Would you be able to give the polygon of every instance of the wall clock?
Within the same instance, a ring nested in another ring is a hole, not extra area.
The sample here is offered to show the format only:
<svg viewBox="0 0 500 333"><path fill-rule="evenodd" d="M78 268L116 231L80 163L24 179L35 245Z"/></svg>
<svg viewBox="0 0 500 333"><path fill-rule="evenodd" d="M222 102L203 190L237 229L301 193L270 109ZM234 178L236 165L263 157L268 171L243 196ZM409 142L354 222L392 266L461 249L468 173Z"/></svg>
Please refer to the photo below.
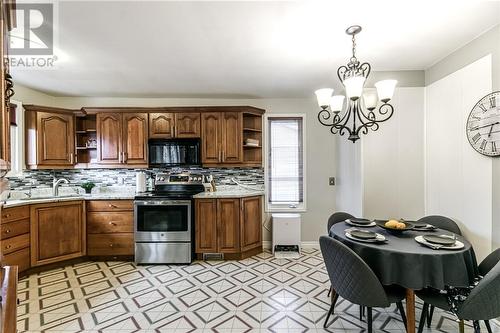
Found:
<svg viewBox="0 0 500 333"><path fill-rule="evenodd" d="M466 131L469 142L476 151L487 156L500 156L500 90L489 94L480 99L472 109L469 115L466 126Z"/></svg>

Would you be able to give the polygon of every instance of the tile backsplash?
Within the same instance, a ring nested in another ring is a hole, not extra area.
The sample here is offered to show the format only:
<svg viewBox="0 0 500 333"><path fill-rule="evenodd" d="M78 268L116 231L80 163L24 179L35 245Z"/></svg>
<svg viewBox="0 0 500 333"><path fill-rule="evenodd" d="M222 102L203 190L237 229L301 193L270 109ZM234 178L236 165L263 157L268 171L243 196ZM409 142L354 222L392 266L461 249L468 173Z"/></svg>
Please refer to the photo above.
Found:
<svg viewBox="0 0 500 333"><path fill-rule="evenodd" d="M76 169L69 169L67 170L25 170L21 177L8 177L9 184L11 190L27 190L31 188L36 188L51 187L54 175L58 178L65 178L70 182L69 186L78 186L84 182L91 181L99 187L110 186L135 186L135 180L137 172L144 171L150 176L158 172L169 172L173 169ZM233 185L231 178L236 178L240 183L264 185L264 170L261 168L176 168L175 171L187 171L199 173L206 175L211 174L213 175L217 185Z"/></svg>

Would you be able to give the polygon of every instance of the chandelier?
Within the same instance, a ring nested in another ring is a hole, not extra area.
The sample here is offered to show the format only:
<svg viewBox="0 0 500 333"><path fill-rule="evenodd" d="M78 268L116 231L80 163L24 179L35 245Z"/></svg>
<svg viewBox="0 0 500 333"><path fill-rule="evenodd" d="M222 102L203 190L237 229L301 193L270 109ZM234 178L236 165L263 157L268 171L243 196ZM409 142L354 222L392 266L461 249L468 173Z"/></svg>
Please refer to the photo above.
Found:
<svg viewBox="0 0 500 333"><path fill-rule="evenodd" d="M393 114L394 108L389 102L392 98L397 81L395 80L383 80L375 83L376 91L363 91L365 82L371 72L371 67L369 63L360 63L356 56L356 45L355 36L363 29L359 26L355 25L347 28L346 33L352 37L352 56L346 66L340 66L337 70L337 75L344 87L347 98L345 110L343 110L345 95L333 95L334 89L328 88L319 89L315 93L317 97L318 103L321 109L318 114L318 120L322 125L330 127L330 131L334 134L339 133L342 137L345 133L349 134L348 139L354 143L360 138L359 133L367 134L370 129L374 131L378 130L380 123L388 120ZM379 101L382 104L377 108Z"/></svg>

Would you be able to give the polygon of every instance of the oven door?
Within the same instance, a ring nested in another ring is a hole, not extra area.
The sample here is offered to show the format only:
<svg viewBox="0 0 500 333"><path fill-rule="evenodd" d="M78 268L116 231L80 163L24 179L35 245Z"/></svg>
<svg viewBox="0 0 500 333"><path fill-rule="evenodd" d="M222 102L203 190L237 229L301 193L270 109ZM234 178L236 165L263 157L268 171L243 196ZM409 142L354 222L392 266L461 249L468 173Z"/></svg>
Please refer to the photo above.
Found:
<svg viewBox="0 0 500 333"><path fill-rule="evenodd" d="M192 226L191 215L191 200L152 200L150 201L135 201L134 206L134 221L135 241L152 241L165 242L169 241L180 242L191 242L191 230Z"/></svg>

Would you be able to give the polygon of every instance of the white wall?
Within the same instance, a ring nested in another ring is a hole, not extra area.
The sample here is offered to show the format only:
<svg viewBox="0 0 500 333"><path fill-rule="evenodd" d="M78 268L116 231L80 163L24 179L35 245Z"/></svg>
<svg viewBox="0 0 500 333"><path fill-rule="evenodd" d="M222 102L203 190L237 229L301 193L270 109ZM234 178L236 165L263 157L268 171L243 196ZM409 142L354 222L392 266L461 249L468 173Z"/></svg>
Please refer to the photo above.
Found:
<svg viewBox="0 0 500 333"><path fill-rule="evenodd" d="M426 140L426 187L425 196L426 214L436 214L449 216L458 222L465 235L473 244L479 260L491 251L492 231L492 159L478 154L469 144L465 133L466 120L472 108L478 100L491 91L492 87L492 79L491 56L486 56L428 86L426 90L426 114L425 118Z"/></svg>
<svg viewBox="0 0 500 333"><path fill-rule="evenodd" d="M391 103L395 109L394 114L390 120L380 124L380 129L376 132L371 132L361 138L363 162L363 215L372 218L395 218L418 219L424 215L424 165L423 161L424 143L424 88L397 88Z"/></svg>
<svg viewBox="0 0 500 333"><path fill-rule="evenodd" d="M291 113L306 114L306 142L307 154L306 158L307 186L306 190L307 210L302 216L302 241L317 242L320 235L326 234L326 222L331 213L335 212L335 186L328 186L328 178L335 175L335 138L328 129L319 124L316 118L318 107L312 93L310 99L215 99L131 98L55 97L43 100L35 91L24 87L16 91L16 99L24 103L34 103L60 107L78 109L84 106L142 106L146 107L159 106L186 106L219 105L249 105L265 109L267 114ZM264 240L270 240L269 232L264 231Z"/></svg>

